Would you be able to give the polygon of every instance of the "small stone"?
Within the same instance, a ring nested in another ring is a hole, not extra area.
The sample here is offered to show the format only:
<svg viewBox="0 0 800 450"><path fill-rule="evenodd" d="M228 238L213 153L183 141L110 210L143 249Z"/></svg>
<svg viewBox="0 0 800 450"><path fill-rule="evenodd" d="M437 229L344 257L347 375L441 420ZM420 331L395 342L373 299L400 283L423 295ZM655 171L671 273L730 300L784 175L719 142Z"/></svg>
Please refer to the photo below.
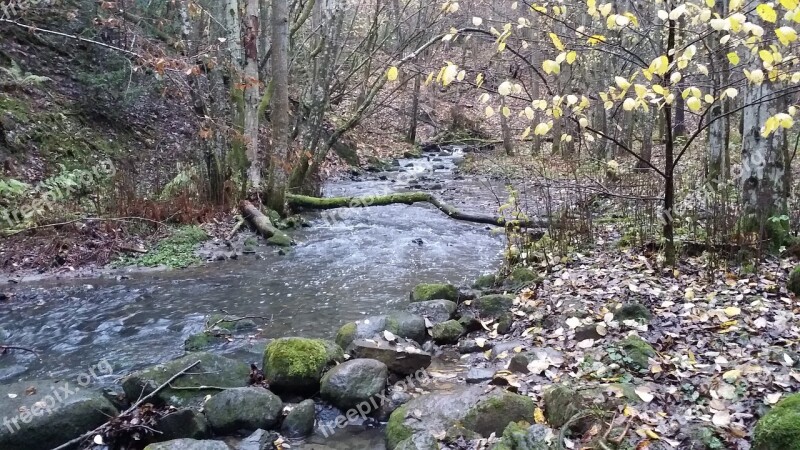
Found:
<svg viewBox="0 0 800 450"><path fill-rule="evenodd" d="M489 381L493 378L496 373L495 369L487 368L478 368L474 367L470 368L466 376L466 382L472 384L480 383L485 381Z"/></svg>
<svg viewBox="0 0 800 450"><path fill-rule="evenodd" d="M431 335L434 341L438 344L450 344L457 343L459 337L465 332L464 328L457 320L451 320L434 325L431 331Z"/></svg>
<svg viewBox="0 0 800 450"><path fill-rule="evenodd" d="M293 407L282 423L281 430L282 434L290 438L298 438L307 436L313 433L316 414L315 404L313 400L307 399Z"/></svg>
<svg viewBox="0 0 800 450"><path fill-rule="evenodd" d="M525 374L529 373L528 364L529 364L529 360L527 356L521 353L513 356L509 363L508 370L515 373L521 373Z"/></svg>

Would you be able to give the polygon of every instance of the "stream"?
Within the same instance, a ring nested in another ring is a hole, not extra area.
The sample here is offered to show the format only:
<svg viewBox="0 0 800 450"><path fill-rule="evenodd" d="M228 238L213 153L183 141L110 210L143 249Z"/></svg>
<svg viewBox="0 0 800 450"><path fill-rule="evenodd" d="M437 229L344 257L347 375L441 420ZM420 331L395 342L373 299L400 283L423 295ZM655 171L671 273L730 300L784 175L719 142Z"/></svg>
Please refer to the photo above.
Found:
<svg viewBox="0 0 800 450"><path fill-rule="evenodd" d="M461 286L496 268L502 258L503 238L483 225L454 221L428 204L339 209L305 215L311 226L292 235L298 244L283 256L273 247L259 246L257 254L176 271L133 272L127 277L37 281L9 285L13 300L0 305L0 341L38 349L41 359L19 351L0 357L0 384L29 379L71 377L105 360L115 369L109 383L130 371L183 356L183 340L203 329L207 315L223 310L231 315L264 317L269 319L257 339L240 339L219 345L213 351L259 363L266 340L293 335L331 339L342 324L368 316L406 308L409 292L417 283L446 281ZM459 147L413 159L399 159L390 171L364 174L326 184L325 196L384 194L407 190L427 190L464 211L492 214L498 206L495 195L504 196L502 187L479 179L457 175L456 164L463 154ZM379 448L375 442L383 440L382 433L368 431L355 442L351 433L341 433L342 444L331 448Z"/></svg>

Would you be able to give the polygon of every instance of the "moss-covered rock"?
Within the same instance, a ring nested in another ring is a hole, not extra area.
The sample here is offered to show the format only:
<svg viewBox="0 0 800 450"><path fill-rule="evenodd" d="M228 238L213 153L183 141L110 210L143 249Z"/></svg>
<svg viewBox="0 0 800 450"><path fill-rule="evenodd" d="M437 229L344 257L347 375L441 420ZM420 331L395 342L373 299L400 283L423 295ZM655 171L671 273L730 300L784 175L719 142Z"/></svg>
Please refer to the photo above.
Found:
<svg viewBox="0 0 800 450"><path fill-rule="evenodd" d="M536 406L534 401L529 397L503 391L499 395L491 396L481 400L467 412L462 422L465 427L486 437L492 433L501 434L508 424L512 422L527 420L533 417Z"/></svg>
<svg viewBox="0 0 800 450"><path fill-rule="evenodd" d="M338 331L335 340L336 344L340 346L342 349L346 349L355 339L356 337L357 326L356 322L349 322L341 327Z"/></svg>
<svg viewBox="0 0 800 450"><path fill-rule="evenodd" d="M622 305L614 311L613 316L615 321L621 322L628 320L633 320L641 322L647 322L652 319L652 314L648 308L639 303L627 303Z"/></svg>
<svg viewBox="0 0 800 450"><path fill-rule="evenodd" d="M800 265L794 269L790 275L787 287L788 290L793 293L797 296L800 296Z"/></svg>
<svg viewBox="0 0 800 450"><path fill-rule="evenodd" d="M633 385L625 384L619 384L583 386L579 386L568 384L552 385L543 393L544 414L548 424L554 428L561 428L580 412L610 411L622 404L636 404L642 401L636 396Z"/></svg>
<svg viewBox="0 0 800 450"><path fill-rule="evenodd" d="M506 279L504 283L508 288L517 289L541 281L541 276L535 271L527 267L518 266L514 268Z"/></svg>
<svg viewBox="0 0 800 450"><path fill-rule="evenodd" d="M488 289L494 287L498 282L496 274L487 274L479 276L473 283L472 286L475 289Z"/></svg>
<svg viewBox="0 0 800 450"><path fill-rule="evenodd" d="M224 338L210 334L211 333L201 332L189 336L184 342L184 349L188 352L194 352L206 350L210 347L224 341Z"/></svg>
<svg viewBox="0 0 800 450"><path fill-rule="evenodd" d="M648 357L656 357L656 353L652 346L638 336L631 336L619 342L618 346L619 350L623 357L622 364L630 370L638 371L647 370L649 367Z"/></svg>
<svg viewBox="0 0 800 450"><path fill-rule="evenodd" d="M343 350L335 343L323 340L294 337L288 337L272 341L265 349L263 365L266 378L270 381L270 386L278 390L289 390L301 393L316 392L319 388L323 371L337 362L343 361L344 357Z"/></svg>
<svg viewBox="0 0 800 450"><path fill-rule="evenodd" d="M779 402L757 422L753 436L753 450L800 450L800 393L788 396Z"/></svg>
<svg viewBox="0 0 800 450"><path fill-rule="evenodd" d="M127 397L135 399L152 392L164 383L171 377L197 361L201 362L192 368L188 373L178 378L170 384L174 387L194 387L201 386L232 387L243 387L247 385L250 368L248 364L210 353L201 352L190 354L175 360L136 372L123 379L122 386ZM159 405L166 404L176 406L197 406L206 395L219 393L217 389L201 390L174 389L167 387L158 392L152 399L152 403Z"/></svg>
<svg viewBox="0 0 800 450"><path fill-rule="evenodd" d="M281 232L278 232L266 240L269 246L270 245L283 247L287 247L291 246L293 241L291 237L285 233Z"/></svg>
<svg viewBox="0 0 800 450"><path fill-rule="evenodd" d="M410 295L410 302L416 302L441 299L457 302L459 296L458 289L454 286L449 284L433 283L429 283L425 284L419 284L415 286Z"/></svg>
<svg viewBox="0 0 800 450"><path fill-rule="evenodd" d="M441 448L436 438L429 433L418 433L405 440L401 441L395 449L396 450L438 450Z"/></svg>
<svg viewBox="0 0 800 450"><path fill-rule="evenodd" d="M410 438L414 433L414 431L404 423L407 415L408 409L407 405L403 405L394 411L391 415L386 426L386 433L387 449L393 450L403 441Z"/></svg>
<svg viewBox="0 0 800 450"><path fill-rule="evenodd" d="M543 425L532 425L523 421L510 423L503 432L502 437L491 449L494 450L550 450L550 443L554 437L552 431Z"/></svg>
<svg viewBox="0 0 800 450"><path fill-rule="evenodd" d="M431 330L431 335L434 341L438 344L450 344L457 343L460 336L464 333L465 329L461 323L456 320L450 320L434 325Z"/></svg>

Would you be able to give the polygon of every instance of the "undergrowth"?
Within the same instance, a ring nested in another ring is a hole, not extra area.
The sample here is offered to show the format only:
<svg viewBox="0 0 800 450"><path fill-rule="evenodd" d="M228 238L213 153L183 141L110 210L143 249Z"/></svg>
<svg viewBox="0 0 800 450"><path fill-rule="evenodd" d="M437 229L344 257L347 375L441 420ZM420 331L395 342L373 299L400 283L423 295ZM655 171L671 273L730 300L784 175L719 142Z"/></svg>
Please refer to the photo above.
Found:
<svg viewBox="0 0 800 450"><path fill-rule="evenodd" d="M195 252L197 245L209 238L208 234L198 226L192 225L174 229L170 236L162 240L148 253L138 256L123 256L113 263L113 267L119 267L135 265L141 267L152 267L185 268L202 262Z"/></svg>

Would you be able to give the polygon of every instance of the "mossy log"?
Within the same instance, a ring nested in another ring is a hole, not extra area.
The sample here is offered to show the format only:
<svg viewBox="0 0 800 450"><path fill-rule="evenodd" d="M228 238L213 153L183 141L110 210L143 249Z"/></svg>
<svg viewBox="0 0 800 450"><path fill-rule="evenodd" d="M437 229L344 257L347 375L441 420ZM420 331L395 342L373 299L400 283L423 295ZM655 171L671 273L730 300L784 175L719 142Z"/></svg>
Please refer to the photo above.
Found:
<svg viewBox="0 0 800 450"><path fill-rule="evenodd" d="M240 203L240 211L243 217L259 234L268 239L277 234L282 234L272 223L269 218L250 202L245 200Z"/></svg>
<svg viewBox="0 0 800 450"><path fill-rule="evenodd" d="M310 209L325 209L382 206L398 204L429 203L452 218L458 220L493 225L502 227L515 226L523 228L544 228L548 227L548 222L541 220L518 220L508 221L502 217L464 213L454 207L443 202L427 192L405 192L382 195L359 197L339 197L323 198L291 194L287 195L287 202L295 208Z"/></svg>

